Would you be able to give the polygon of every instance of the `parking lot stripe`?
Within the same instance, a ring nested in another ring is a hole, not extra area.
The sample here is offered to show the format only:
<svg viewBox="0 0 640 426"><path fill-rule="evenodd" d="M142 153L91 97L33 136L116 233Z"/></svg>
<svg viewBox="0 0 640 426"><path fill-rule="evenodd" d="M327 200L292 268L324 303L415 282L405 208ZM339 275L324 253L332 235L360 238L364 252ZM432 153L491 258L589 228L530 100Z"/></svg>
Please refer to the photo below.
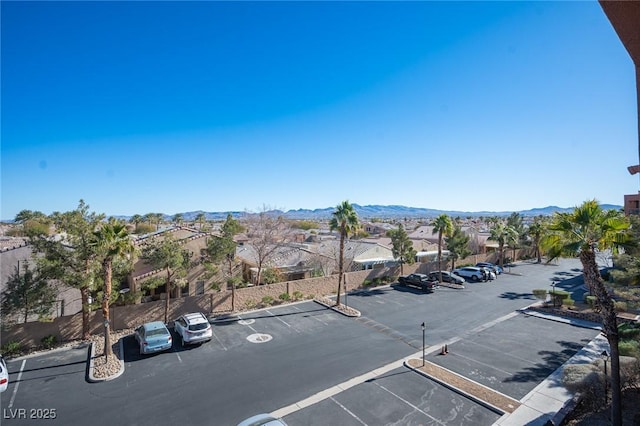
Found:
<svg viewBox="0 0 640 426"><path fill-rule="evenodd" d="M291 328L291 325L286 322L283 320L278 316L274 314L268 310L265 311L272 316L280 321L288 327Z"/></svg>
<svg viewBox="0 0 640 426"><path fill-rule="evenodd" d="M335 398L331 397L330 398L331 400L339 406L350 415L355 419L361 424L365 426L369 426L364 422L356 415L346 407L336 400Z"/></svg>
<svg viewBox="0 0 640 426"><path fill-rule="evenodd" d="M215 338L219 344L220 344L224 351L227 351L227 348L225 346L215 333L212 330L212 334Z"/></svg>
<svg viewBox="0 0 640 426"><path fill-rule="evenodd" d="M379 384L374 382L375 386L376 385L383 390L389 393L415 410L423 414L434 421L435 422L444 426L446 426L446 423L444 423L430 415L429 414L413 404L385 387Z"/></svg>
<svg viewBox="0 0 640 426"><path fill-rule="evenodd" d="M25 358L22 362L21 366L16 382L10 402L8 406L9 409L11 409L14 403L17 392L21 379L26 362Z"/></svg>

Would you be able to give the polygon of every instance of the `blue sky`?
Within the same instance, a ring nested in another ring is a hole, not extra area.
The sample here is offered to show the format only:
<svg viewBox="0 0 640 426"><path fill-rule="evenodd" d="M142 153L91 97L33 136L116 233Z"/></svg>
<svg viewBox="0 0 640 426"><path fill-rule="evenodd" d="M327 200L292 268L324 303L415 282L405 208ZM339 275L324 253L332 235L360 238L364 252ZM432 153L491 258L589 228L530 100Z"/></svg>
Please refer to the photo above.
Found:
<svg viewBox="0 0 640 426"><path fill-rule="evenodd" d="M110 215L203 211L258 210L265 206L284 209L333 207L346 199L362 205L379 204L466 211L514 211L551 205L570 207L590 198L621 206L624 194L638 192L638 178L628 174L625 167L638 163L638 135L635 75L632 61L597 2L3 2L1 6L2 113L1 133L2 219L12 219L20 210L69 211L83 198L93 210Z"/></svg>

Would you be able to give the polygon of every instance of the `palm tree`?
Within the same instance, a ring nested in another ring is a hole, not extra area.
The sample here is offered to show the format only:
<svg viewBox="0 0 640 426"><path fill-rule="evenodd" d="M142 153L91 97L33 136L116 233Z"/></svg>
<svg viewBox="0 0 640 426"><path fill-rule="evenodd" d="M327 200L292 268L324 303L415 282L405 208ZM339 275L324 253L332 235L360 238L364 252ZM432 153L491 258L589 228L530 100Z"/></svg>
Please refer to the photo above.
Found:
<svg viewBox="0 0 640 426"><path fill-rule="evenodd" d="M603 329L610 346L612 399L611 400L611 423L617 426L622 424L621 387L619 364L619 339L617 321L613 298L606 287L600 273L596 259L596 251L611 250L615 255L619 248L631 245L630 223L620 211L612 210L604 211L596 200L590 200L577 207L570 213L555 213L547 229L550 232L542 237L541 245L549 261L562 256L579 257L582 264L584 281L589 290L595 295L603 324Z"/></svg>
<svg viewBox="0 0 640 426"><path fill-rule="evenodd" d="M179 213L177 213L173 216L172 221L178 226L180 226L181 222L185 219L184 218L183 214Z"/></svg>
<svg viewBox="0 0 640 426"><path fill-rule="evenodd" d="M453 231L453 223L450 217L446 214L442 214L433 221L432 225L433 227L432 234L438 234L438 253L437 260L438 258L439 281L442 282L442 245L444 236L450 236Z"/></svg>
<svg viewBox="0 0 640 426"><path fill-rule="evenodd" d="M138 226L142 221L143 223L143 218L142 216L138 214L134 214L130 219L129 222L134 224L135 228L135 233L139 232L138 231Z"/></svg>
<svg viewBox="0 0 640 426"><path fill-rule="evenodd" d="M106 322L110 321L109 308L112 288L113 262L115 258L128 255L133 254L135 248L124 223L115 219L111 219L110 221L102 225L100 229L95 231L96 243L100 253L104 283L102 310L103 316ZM105 354L108 358L112 353L112 349L110 343L109 326L105 327Z"/></svg>
<svg viewBox="0 0 640 426"><path fill-rule="evenodd" d="M336 305L340 305L340 298L342 286L344 270L344 248L345 240L349 234L355 233L359 227L359 220L355 210L347 199L337 206L335 211L332 214L332 218L330 221L330 230L340 230L339 266L338 287Z"/></svg>
<svg viewBox="0 0 640 426"><path fill-rule="evenodd" d="M509 244L514 241L517 241L518 237L518 233L515 229L501 221L499 221L491 228L489 240L497 241L499 245L499 263L500 267L504 267L504 248L505 244Z"/></svg>
<svg viewBox="0 0 640 426"><path fill-rule="evenodd" d="M542 216L536 216L527 231L532 240L532 244L537 258L537 263L541 263L542 259L541 258L540 242L544 231L544 224Z"/></svg>
<svg viewBox="0 0 640 426"><path fill-rule="evenodd" d="M206 216L204 212L201 212L196 215L195 220L197 222L200 224L199 229L201 232L203 229L203 224L206 219Z"/></svg>

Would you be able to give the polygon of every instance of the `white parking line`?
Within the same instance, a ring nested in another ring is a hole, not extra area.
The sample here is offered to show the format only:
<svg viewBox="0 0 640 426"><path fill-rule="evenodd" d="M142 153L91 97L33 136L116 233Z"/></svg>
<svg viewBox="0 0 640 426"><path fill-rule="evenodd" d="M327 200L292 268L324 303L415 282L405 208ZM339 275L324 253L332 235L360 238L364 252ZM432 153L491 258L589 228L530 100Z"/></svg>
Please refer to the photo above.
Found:
<svg viewBox="0 0 640 426"><path fill-rule="evenodd" d="M350 415L355 419L361 424L364 426L369 426L364 422L356 415L346 407L340 403L335 399L332 397L330 397L331 400L339 406Z"/></svg>
<svg viewBox="0 0 640 426"><path fill-rule="evenodd" d="M280 321L288 327L290 327L292 326L283 320L278 316L277 316L268 310L265 311L272 316Z"/></svg>
<svg viewBox="0 0 640 426"><path fill-rule="evenodd" d="M215 337L215 338L220 345L222 346L223 350L227 351L227 348L225 346L215 333L212 332L213 337Z"/></svg>
<svg viewBox="0 0 640 426"><path fill-rule="evenodd" d="M421 409L405 399L391 391L385 387L374 382L378 387L389 393L415 410L423 414L434 421L435 422L441 425L446 426L446 423L444 423L430 415L426 412Z"/></svg>
<svg viewBox="0 0 640 426"><path fill-rule="evenodd" d="M180 363L182 363L182 360L179 354L176 352L176 355Z"/></svg>
<svg viewBox="0 0 640 426"><path fill-rule="evenodd" d="M16 382L10 402L8 406L9 409L12 408L15 399L22 375L26 363L26 359L22 361L22 364Z"/></svg>

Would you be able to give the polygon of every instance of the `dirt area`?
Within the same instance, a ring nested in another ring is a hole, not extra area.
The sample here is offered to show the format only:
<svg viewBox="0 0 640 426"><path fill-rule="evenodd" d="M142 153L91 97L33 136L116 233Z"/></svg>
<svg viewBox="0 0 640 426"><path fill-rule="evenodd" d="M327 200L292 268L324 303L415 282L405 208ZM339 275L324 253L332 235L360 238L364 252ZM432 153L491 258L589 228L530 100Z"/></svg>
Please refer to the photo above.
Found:
<svg viewBox="0 0 640 426"><path fill-rule="evenodd" d="M421 359L411 359L407 362L410 366L422 372L426 375L444 384L458 389L469 395L500 409L506 413L511 413L517 409L521 404L516 400L493 390L450 371L428 361L423 363Z"/></svg>

